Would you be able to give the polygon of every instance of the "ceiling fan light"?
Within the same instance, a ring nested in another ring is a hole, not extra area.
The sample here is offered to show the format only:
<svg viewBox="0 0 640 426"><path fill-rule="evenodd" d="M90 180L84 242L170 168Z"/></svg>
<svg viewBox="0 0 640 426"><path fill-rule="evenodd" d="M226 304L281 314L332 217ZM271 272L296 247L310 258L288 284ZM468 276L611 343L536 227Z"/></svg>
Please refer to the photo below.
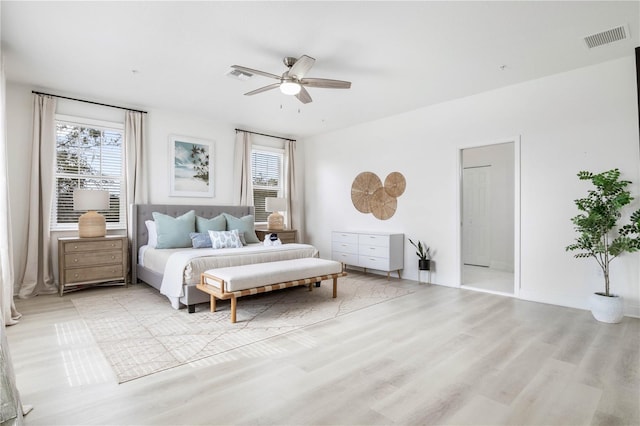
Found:
<svg viewBox="0 0 640 426"><path fill-rule="evenodd" d="M290 95L296 95L300 92L301 88L300 84L293 82L287 81L280 83L280 89L283 94Z"/></svg>

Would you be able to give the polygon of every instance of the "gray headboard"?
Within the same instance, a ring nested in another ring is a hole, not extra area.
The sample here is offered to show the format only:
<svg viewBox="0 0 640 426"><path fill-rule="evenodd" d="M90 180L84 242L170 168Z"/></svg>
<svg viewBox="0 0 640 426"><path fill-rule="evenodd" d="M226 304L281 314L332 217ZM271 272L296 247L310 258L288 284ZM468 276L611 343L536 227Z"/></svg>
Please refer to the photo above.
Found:
<svg viewBox="0 0 640 426"><path fill-rule="evenodd" d="M134 284L137 280L136 275L138 260L138 251L141 246L147 243L148 238L145 220L153 220L152 212L157 212L175 217L179 216L191 210L195 210L195 215L207 218L212 218L222 213L227 213L237 217L254 214L254 206L237 206L229 205L225 206L207 205L180 205L140 204L138 205L132 205L131 215L133 219L132 224L132 236L133 240L131 243L132 250L130 255L131 261L132 281Z"/></svg>

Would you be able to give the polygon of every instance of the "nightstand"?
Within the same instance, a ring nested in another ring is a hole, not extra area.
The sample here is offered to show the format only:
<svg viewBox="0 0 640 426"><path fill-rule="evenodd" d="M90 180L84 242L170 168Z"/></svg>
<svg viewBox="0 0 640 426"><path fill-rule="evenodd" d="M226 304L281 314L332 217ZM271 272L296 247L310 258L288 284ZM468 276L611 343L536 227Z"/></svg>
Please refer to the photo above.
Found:
<svg viewBox="0 0 640 426"><path fill-rule="evenodd" d="M128 241L126 236L110 236L91 238L65 237L58 239L59 276L59 296L63 295L65 289L75 290L84 288L89 285L128 285L127 278L127 261Z"/></svg>
<svg viewBox="0 0 640 426"><path fill-rule="evenodd" d="M266 234L276 233L283 244L292 243L297 243L297 230L288 229L284 230L274 230L256 229L255 231L258 238L261 242L263 242Z"/></svg>

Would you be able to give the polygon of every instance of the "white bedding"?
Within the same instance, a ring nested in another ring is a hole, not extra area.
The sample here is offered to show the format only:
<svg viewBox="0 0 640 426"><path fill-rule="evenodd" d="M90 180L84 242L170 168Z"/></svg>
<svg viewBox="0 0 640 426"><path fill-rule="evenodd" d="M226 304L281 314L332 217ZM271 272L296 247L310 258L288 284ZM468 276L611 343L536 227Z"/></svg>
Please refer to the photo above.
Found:
<svg viewBox="0 0 640 426"><path fill-rule="evenodd" d="M156 249L148 247L140 251L140 262L144 267L158 272L162 271L163 277L160 292L170 298L184 297L183 285L195 285L198 281L201 273L209 269L294 259L312 257L318 257L318 251L314 246L303 244L285 244L277 246L265 246L261 244L252 244L241 248L223 249Z"/></svg>

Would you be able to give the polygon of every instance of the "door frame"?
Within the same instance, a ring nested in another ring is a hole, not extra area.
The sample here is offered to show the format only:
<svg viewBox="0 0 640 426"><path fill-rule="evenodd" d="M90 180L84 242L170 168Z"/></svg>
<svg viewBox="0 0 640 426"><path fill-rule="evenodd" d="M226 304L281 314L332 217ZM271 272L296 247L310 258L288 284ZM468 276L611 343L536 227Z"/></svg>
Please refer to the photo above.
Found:
<svg viewBox="0 0 640 426"><path fill-rule="evenodd" d="M456 186L456 213L457 217L456 236L456 256L458 264L457 275L457 287L462 287L462 221L463 169L463 151L464 149L481 147L509 143L514 143L514 289L513 296L519 299L521 287L521 135L516 136L493 141L487 141L479 142L459 147L457 153L458 183Z"/></svg>

